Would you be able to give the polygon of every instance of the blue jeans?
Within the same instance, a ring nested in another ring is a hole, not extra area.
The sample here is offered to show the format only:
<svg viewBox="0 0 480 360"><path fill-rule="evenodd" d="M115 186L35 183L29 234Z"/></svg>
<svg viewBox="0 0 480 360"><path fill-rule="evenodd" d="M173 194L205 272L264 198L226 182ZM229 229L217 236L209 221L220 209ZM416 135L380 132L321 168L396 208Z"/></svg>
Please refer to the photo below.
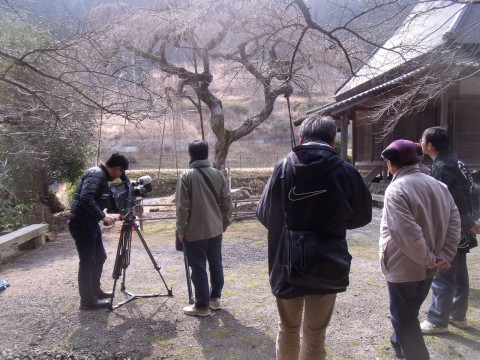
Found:
<svg viewBox="0 0 480 360"><path fill-rule="evenodd" d="M427 296L431 285L432 279L426 279L422 281L399 283L394 283L388 282L388 287L390 298L390 302L391 322L394 330L391 339L392 345L399 356L400 354L408 360L425 360L429 359L429 354L424 341L418 318L420 308Z"/></svg>
<svg viewBox="0 0 480 360"><path fill-rule="evenodd" d="M92 219L86 218L74 218L69 221L69 230L75 242L80 261L79 260L78 280L79 292L82 302L87 303L93 303L96 299L96 295L100 290L100 281L104 263L107 258L102 239L101 231L98 223Z"/></svg>
<svg viewBox="0 0 480 360"><path fill-rule="evenodd" d="M224 283L224 279L221 248L222 242L222 234L213 238L202 240L187 242L187 254L190 267L192 271L191 278L194 286L195 298L195 306L199 308L209 308L209 298L220 298ZM207 260L209 266L211 290L209 288L208 277L206 267Z"/></svg>
<svg viewBox="0 0 480 360"><path fill-rule="evenodd" d="M466 253L458 252L448 269L442 270L434 279L432 285L432 297L429 310L427 314L427 320L434 325L444 327L448 326L449 321L449 317L459 320L465 319L468 306L469 284L469 279L467 266Z"/></svg>

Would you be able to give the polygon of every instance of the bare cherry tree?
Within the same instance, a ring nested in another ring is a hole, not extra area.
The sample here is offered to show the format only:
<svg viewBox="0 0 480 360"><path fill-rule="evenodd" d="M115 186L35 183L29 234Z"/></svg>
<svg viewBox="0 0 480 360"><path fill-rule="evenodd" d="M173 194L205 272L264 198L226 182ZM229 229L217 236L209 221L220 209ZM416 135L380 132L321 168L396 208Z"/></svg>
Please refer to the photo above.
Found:
<svg viewBox="0 0 480 360"><path fill-rule="evenodd" d="M57 181L67 180L74 181L88 162L92 151L91 140L96 131L96 114L101 111L135 121L143 119L146 115L141 109L161 107L162 98L148 84L148 76L132 76L132 65L113 60L113 54L104 52L96 41L99 32L108 31L105 27L90 28L73 23L65 22L65 18L50 18L33 10L29 1L11 1L5 0L0 5L0 108L0 160L2 209L13 208L31 200L53 200L48 195L52 184Z"/></svg>
<svg viewBox="0 0 480 360"><path fill-rule="evenodd" d="M279 1L220 1L202 0L204 1L153 2L150 7L144 8L115 4L98 7L90 15L91 24L110 23L111 32L105 32L101 42L120 52L133 54L138 64L143 63L145 69L150 69L150 74L162 73L163 88L170 100L187 99L199 110L202 103L206 107L210 128L216 140L213 164L218 168L224 166L230 145L234 142L251 133L269 117L278 98L290 96L294 88L307 91L315 81L311 70L319 64L318 59L322 56L312 50L322 48L323 55L329 52L328 45L313 32L300 47L294 47L306 23L298 12ZM240 124L228 123L222 101L222 94L228 90L224 87L235 88L247 88L253 101L260 103L258 110L252 109ZM291 62L295 53L295 64ZM221 82L225 87L215 84Z"/></svg>

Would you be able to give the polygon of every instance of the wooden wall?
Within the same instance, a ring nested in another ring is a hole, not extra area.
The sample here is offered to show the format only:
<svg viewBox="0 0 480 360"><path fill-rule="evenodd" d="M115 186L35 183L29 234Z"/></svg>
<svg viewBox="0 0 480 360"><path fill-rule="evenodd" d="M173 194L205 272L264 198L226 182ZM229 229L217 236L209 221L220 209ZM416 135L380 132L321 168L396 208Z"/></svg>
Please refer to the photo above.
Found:
<svg viewBox="0 0 480 360"><path fill-rule="evenodd" d="M453 142L453 151L461 161L462 161L468 166L471 171L476 170L480 170L480 133L479 129L480 119L480 102L478 97L461 97L454 102L454 116L453 129L454 133Z"/></svg>
<svg viewBox="0 0 480 360"><path fill-rule="evenodd" d="M393 133L388 134L383 140L381 135L383 126L383 120L373 124L361 124L355 123L354 140L354 155L355 163L375 162L382 161L381 154L382 150L393 141L399 139L405 139L418 142L424 130L429 127L439 124L438 111L433 103L431 106L421 113L402 119L396 126ZM365 113L361 114L364 118Z"/></svg>

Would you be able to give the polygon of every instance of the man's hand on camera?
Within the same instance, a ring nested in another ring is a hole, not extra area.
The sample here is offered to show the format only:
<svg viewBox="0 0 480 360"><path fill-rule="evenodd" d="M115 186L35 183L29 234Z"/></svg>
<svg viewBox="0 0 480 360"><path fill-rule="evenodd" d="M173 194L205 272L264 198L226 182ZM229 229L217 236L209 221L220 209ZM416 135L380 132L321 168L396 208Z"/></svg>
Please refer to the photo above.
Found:
<svg viewBox="0 0 480 360"><path fill-rule="evenodd" d="M105 216L102 220L103 224L106 226L113 226L115 224L115 220L114 218L109 216Z"/></svg>
<svg viewBox="0 0 480 360"><path fill-rule="evenodd" d="M183 243L185 238L185 234L182 234L178 233L178 237L179 241Z"/></svg>

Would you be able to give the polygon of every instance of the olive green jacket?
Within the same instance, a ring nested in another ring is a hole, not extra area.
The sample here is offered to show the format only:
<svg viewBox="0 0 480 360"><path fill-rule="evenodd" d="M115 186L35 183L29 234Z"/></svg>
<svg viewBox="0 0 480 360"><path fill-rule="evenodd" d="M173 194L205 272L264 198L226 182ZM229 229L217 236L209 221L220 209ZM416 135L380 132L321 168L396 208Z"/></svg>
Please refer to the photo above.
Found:
<svg viewBox="0 0 480 360"><path fill-rule="evenodd" d="M220 171L211 167L209 160L197 160L190 163L190 169L184 172L177 181L176 192L176 229L179 234L186 234L187 241L193 241L207 239L217 236L223 233L232 221L232 211L233 207L229 189L224 176ZM210 180L216 193L214 195L207 184L199 171L194 168L201 168Z"/></svg>

